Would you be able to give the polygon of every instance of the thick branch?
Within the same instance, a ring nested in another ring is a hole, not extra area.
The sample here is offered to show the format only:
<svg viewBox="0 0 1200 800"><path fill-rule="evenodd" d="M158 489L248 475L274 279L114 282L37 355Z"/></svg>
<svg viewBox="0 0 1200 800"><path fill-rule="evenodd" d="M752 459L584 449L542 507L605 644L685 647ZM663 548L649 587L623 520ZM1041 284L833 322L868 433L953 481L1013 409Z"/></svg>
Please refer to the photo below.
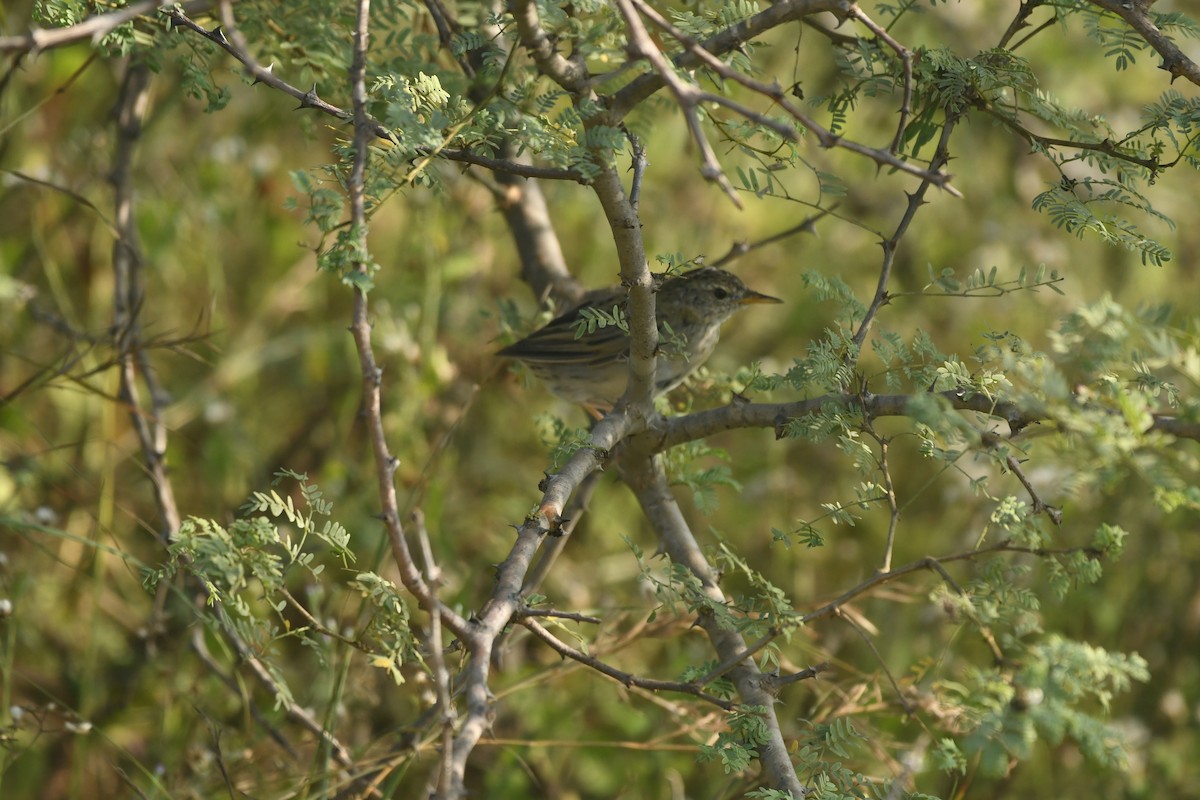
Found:
<svg viewBox="0 0 1200 800"><path fill-rule="evenodd" d="M1130 0L1091 0L1092 3L1120 17L1132 28L1163 58L1162 69L1170 73L1173 81L1177 78L1182 77L1200 87L1200 65L1186 56L1180 48L1161 30L1157 26L1145 10L1152 3Z"/></svg>
<svg viewBox="0 0 1200 800"><path fill-rule="evenodd" d="M0 54L15 53L35 53L69 45L88 39L94 45L118 27L130 21L157 11L163 4L160 0L144 0L109 13L96 15L74 25L51 29L33 28L26 35L0 37ZM205 10L212 5L211 0L193 0L180 3L181 11L193 13Z"/></svg>
<svg viewBox="0 0 1200 800"><path fill-rule="evenodd" d="M462 638L468 650L467 664L459 679L466 702L466 712L454 741L450 764L453 781L436 796L440 800L464 797L466 790L463 780L468 759L491 721L491 694L488 683L492 658L497 640L523 605L522 587L535 555L546 534L559 525L563 508L580 483L600 466L603 456L627 435L631 427L631 418L619 409L600 420L592 431L591 447L577 450L560 472L547 479L539 508L518 528L516 541L505 560L496 570L496 584L487 603L472 622L468 635Z"/></svg>
<svg viewBox="0 0 1200 800"><path fill-rule="evenodd" d="M640 217L633 208L613 167L605 167L595 180L593 187L604 211L608 225L613 235L621 273L621 282L629 291L629 330L631 341L630 380L622 402L642 420L653 414L653 397L658 335L652 279L645 253Z"/></svg>
<svg viewBox="0 0 1200 800"><path fill-rule="evenodd" d="M521 43L531 54L540 71L568 92L577 93L585 92L588 78L586 66L582 59L567 59L558 52L553 42L542 27L535 0L515 0L510 7L520 33Z"/></svg>
<svg viewBox="0 0 1200 800"><path fill-rule="evenodd" d="M544 195L536 180L498 171L494 177L499 186L497 201L516 246L521 266L521 278L533 291L540 303L550 298L560 312L579 304L585 295L585 289L569 271ZM512 156L507 162L517 164L525 164L525 156ZM511 141L505 148L513 149Z"/></svg>
<svg viewBox="0 0 1200 800"><path fill-rule="evenodd" d="M726 603L725 598L717 582L715 571L705 558L671 492L660 459L629 449L623 455L622 476L633 491L647 518L658 535L663 549L675 564L686 566L702 584L705 595L714 603ZM753 660L743 660L729 672L743 703L764 707L763 718L769 740L759 747L759 758L768 786L791 794L795 798L803 798L806 793L795 772L775 711L775 697L768 691L769 679L761 673ZM718 658L724 659L746 651L746 643L740 634L724 627L711 615L702 614L696 622L705 631Z"/></svg>
<svg viewBox="0 0 1200 800"><path fill-rule="evenodd" d="M663 420L656 428L657 440L654 448L659 451L690 441L706 438L723 431L745 428L773 428L780 438L787 421L820 411L825 406L860 410L871 418L909 415L909 405L916 395L872 395L828 394L819 397L787 403L754 403L736 402L724 407ZM992 400L980 394L968 395L952 390L939 394L954 409L981 413L1006 421L1014 434L1031 425L1054 421L1052 417L1025 410L1013 402ZM1173 415L1155 414L1149 430L1169 434L1179 438L1200 441L1200 422L1179 419Z"/></svg>

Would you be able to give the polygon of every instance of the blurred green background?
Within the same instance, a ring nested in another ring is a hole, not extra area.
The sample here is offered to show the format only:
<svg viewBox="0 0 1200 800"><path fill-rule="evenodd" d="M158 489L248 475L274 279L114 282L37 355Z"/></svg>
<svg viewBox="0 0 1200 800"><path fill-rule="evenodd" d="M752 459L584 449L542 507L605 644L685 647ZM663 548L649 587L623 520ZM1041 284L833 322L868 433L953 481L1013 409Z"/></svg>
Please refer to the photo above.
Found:
<svg viewBox="0 0 1200 800"><path fill-rule="evenodd" d="M5 699L41 721L7 742L5 797L122 797L151 772L176 797L218 796L212 731L220 727L225 761L257 797L292 796L296 767L188 649L189 605L177 600L166 638L144 635L152 602L138 568L162 561L153 501L112 365L111 111L123 67L78 45L24 59L0 95L0 388L0 411L0 516L23 525L0 525L1 587L14 610L3 622ZM168 457L182 512L224 522L281 467L307 473L333 501L360 560L347 574L330 564L330 588L308 590L313 609L336 625L357 612L335 584L361 569L386 570L370 452L359 417L360 372L349 334L350 291L314 266L318 234L284 203L297 195L287 173L321 166L347 131L263 86L247 86L230 59L218 59L214 79L232 92L228 108L212 114L181 92L171 59L154 79L148 123L136 153L137 219L147 269L142 323L154 369L170 396ZM464 611L479 607L520 520L539 501L548 413L582 427L586 418L497 361L500 302L513 298L531 320L536 311L493 197L455 165L444 165L444 191L415 189L394 197L373 217L369 246L382 267L371 299L377 352L384 368L386 419L403 504L423 509L446 580L442 597ZM1101 521L1130 530L1128 553L1102 580L1042 609L1044 627L1148 659L1153 679L1116 698L1111 711L1132 757L1128 773L1091 769L1073 745L1042 746L1007 778L955 785L930 773L921 788L953 797L1193 797L1200 782L1200 542L1195 511L1159 512L1136 477L1108 492L1072 491L1072 473L1049 436L1033 443L1027 470L1049 502L1065 507L1058 545L1084 544ZM1057 178L1010 133L976 116L958 130L949 169L963 200L933 190L898 252L892 291L919 293L933 272L998 268L1002 276L1044 263L1064 275L1063 296L1044 290L982 300L900 296L884 310L878 325L906 336L923 327L943 350L967 357L987 331L1013 331L1041 350L1061 313L1109 295L1125 306L1172 303L1175 326L1194 331L1198 306L1195 174L1168 171L1152 188L1155 205L1179 225L1137 220L1176 255L1165 267L1142 266L1135 254L1057 230L1029 201ZM601 681L521 635L511 636L495 679L498 717L470 776L480 797L681 797L727 797L739 783L693 761L713 722L708 709ZM718 487L716 509L698 509L680 488L692 525L707 545L724 536L806 611L871 575L882 553L888 515L873 509L856 527L828 527L825 548L773 545L770 531L821 515L820 504L850 498L860 477L832 443L776 442L768 429L715 436L742 491ZM735 264L750 286L786 299L786 306L756 307L730 324L708 369L713 376L759 360L767 372L783 371L832 323L835 309L804 288L804 270L841 277L867 302L878 278L880 234L889 236L915 183L841 151L808 147L803 156L849 186L836 212L807 234L753 252ZM709 655L702 634L665 619L634 637L654 607L623 536L652 553L656 545L628 492L609 475L543 589L551 605L604 616L592 648L622 669L665 679ZM681 116L664 103L632 121L650 155L641 205L648 252L717 258L734 244L779 232L828 204L809 173L782 174L793 200L743 194L743 212L703 181ZM843 709L892 709L890 725L878 721L867 763L886 764L921 733L920 719L904 720L877 657L845 623L828 619L798 633L782 649L788 668L832 659L830 676L785 690L780 711L787 733ZM400 688L359 660L322 663L303 647L283 644L293 689L367 758L396 758L424 705L419 675ZM929 466L903 420L881 420L879 431L897 434L891 455L903 515L893 563L969 549L988 521L964 474ZM1023 50L1054 95L1128 129L1168 83L1149 54L1121 73L1076 29L1036 38ZM936 577L919 573L854 605L889 671L902 678L948 654L958 629L927 600ZM612 239L588 187L543 184L569 265L589 287L616 281ZM942 41L966 54L991 45L1008 3L942 5L903 29L907 43ZM808 96L832 89L827 43L811 31L775 34L767 64L802 78ZM894 98L883 97L855 115L848 136L882 144L894 126ZM1019 483L983 462L959 464L970 474L992 471L991 492L1023 494ZM670 401L711 407L703 376ZM403 774L415 792L434 759L426 751ZM19 31L26 17L20 2L0 16L6 34ZM745 157L721 152L730 173Z"/></svg>

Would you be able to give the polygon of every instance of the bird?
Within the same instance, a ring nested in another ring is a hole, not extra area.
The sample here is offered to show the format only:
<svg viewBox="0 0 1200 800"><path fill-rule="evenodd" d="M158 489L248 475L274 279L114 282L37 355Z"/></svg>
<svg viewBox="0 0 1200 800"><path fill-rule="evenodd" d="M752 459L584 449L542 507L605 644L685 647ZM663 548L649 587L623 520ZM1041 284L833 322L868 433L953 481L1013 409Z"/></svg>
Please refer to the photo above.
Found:
<svg viewBox="0 0 1200 800"><path fill-rule="evenodd" d="M523 339L499 350L497 355L521 361L558 397L580 405L594 418L599 419L616 404L627 384L630 341L626 326L617 323L623 318L626 291L619 286L593 291L581 303ZM655 396L660 395L679 385L688 375L707 360L719 340L721 325L745 305L781 303L780 299L752 290L737 275L716 267L703 267L677 275L655 274L656 312L660 346L655 373Z"/></svg>

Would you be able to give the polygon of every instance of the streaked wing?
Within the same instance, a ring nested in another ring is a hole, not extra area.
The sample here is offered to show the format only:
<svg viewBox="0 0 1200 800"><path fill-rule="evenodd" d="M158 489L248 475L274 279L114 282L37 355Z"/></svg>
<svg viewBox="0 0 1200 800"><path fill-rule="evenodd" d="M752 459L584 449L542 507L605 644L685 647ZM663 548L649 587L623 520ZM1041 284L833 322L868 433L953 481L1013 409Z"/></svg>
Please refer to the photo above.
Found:
<svg viewBox="0 0 1200 800"><path fill-rule="evenodd" d="M576 333L582 318L577 308L562 315L527 337L498 351L498 355L515 358L528 363L595 365L610 363L627 353L629 345L628 335L617 327L610 325L585 334L577 340Z"/></svg>

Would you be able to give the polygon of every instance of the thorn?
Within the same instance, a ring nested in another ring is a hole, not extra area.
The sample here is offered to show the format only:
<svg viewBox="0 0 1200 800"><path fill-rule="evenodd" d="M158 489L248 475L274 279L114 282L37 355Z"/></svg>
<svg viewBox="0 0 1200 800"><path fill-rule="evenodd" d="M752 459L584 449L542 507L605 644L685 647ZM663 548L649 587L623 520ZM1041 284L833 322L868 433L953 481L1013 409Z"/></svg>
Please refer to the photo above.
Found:
<svg viewBox="0 0 1200 800"><path fill-rule="evenodd" d="M274 61L270 65L262 69L262 72L269 76L273 77L273 73ZM262 78L257 75L255 75L252 85L256 85L263 82Z"/></svg>
<svg viewBox="0 0 1200 800"><path fill-rule="evenodd" d="M306 93L301 99L301 104L297 110L314 107L319 100L316 89L318 88L315 82L313 88Z"/></svg>
<svg viewBox="0 0 1200 800"><path fill-rule="evenodd" d="M210 37L218 41L223 44L228 45L229 41L224 32L222 26L219 25L209 32Z"/></svg>

